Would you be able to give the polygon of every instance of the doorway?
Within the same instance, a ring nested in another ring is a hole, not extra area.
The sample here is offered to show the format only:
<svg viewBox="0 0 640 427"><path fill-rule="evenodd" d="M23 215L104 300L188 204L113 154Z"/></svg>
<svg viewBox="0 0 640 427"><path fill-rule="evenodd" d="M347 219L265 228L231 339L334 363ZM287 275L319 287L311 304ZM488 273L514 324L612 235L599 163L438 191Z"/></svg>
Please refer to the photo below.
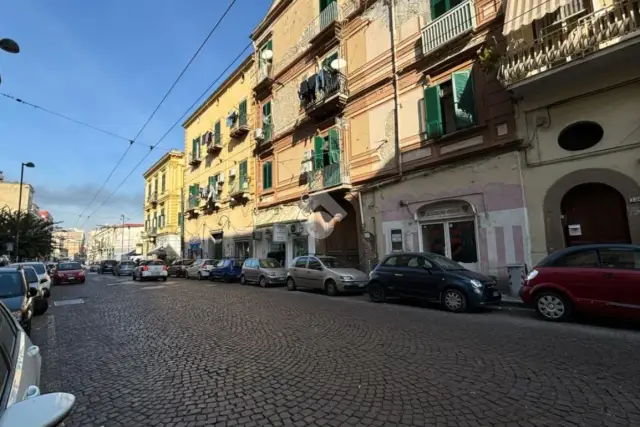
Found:
<svg viewBox="0 0 640 427"><path fill-rule="evenodd" d="M465 218L461 219L449 220L434 222L421 223L421 237L422 251L434 253L447 257L461 264L466 268L473 271L479 271L475 221L473 218Z"/></svg>
<svg viewBox="0 0 640 427"><path fill-rule="evenodd" d="M621 194L611 186L600 183L584 183L571 188L563 197L561 203L561 215L566 246L597 243L631 243L628 218L625 200Z"/></svg>

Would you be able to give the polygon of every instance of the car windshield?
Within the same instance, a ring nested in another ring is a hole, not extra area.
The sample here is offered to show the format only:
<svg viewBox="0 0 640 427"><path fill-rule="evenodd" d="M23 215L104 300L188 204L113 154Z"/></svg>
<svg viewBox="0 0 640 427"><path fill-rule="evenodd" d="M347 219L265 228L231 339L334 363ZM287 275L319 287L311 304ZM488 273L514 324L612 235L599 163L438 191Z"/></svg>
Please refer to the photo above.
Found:
<svg viewBox="0 0 640 427"><path fill-rule="evenodd" d="M60 263L57 270L62 271L79 270L83 269L79 263L73 262L71 263Z"/></svg>
<svg viewBox="0 0 640 427"><path fill-rule="evenodd" d="M126 262L121 262L120 265L123 266L133 266L136 264L133 262L129 262L130 261Z"/></svg>
<svg viewBox="0 0 640 427"><path fill-rule="evenodd" d="M229 260L221 260L217 263L216 267L224 267L228 261Z"/></svg>
<svg viewBox="0 0 640 427"><path fill-rule="evenodd" d="M108 265L113 266L117 264L117 261L105 261L105 263L104 261L105 265Z"/></svg>
<svg viewBox="0 0 640 427"><path fill-rule="evenodd" d="M274 259L269 258L267 259L263 259L259 260L259 264L261 268L279 268L281 267L279 262L278 261Z"/></svg>
<svg viewBox="0 0 640 427"><path fill-rule="evenodd" d="M44 264L39 263L36 263L32 264L25 264L34 269L38 275L41 275L46 273L46 269L44 265Z"/></svg>
<svg viewBox="0 0 640 427"><path fill-rule="evenodd" d="M163 261L159 260L152 260L154 261L150 261L146 264L149 265L164 265Z"/></svg>
<svg viewBox="0 0 640 427"><path fill-rule="evenodd" d="M37 284L39 281L38 276L33 268L27 267L26 266L23 270L28 283L30 284L35 283Z"/></svg>
<svg viewBox="0 0 640 427"><path fill-rule="evenodd" d="M349 266L343 262L336 258L330 257L319 257L318 259L328 268L349 268Z"/></svg>
<svg viewBox="0 0 640 427"><path fill-rule="evenodd" d="M456 262L446 257L439 255L431 254L428 256L428 260L434 263L441 268L445 270L452 271L467 270L463 266Z"/></svg>
<svg viewBox="0 0 640 427"><path fill-rule="evenodd" d="M9 298L23 296L25 295L25 291L23 285L21 276L19 272L15 271L16 272L4 272L0 273L0 298Z"/></svg>

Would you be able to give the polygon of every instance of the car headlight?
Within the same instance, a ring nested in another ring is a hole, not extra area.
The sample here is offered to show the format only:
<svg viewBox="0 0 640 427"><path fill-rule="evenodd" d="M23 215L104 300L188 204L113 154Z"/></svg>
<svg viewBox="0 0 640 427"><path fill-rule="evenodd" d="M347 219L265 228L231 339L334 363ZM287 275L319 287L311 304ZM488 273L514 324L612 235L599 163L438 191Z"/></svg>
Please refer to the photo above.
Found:
<svg viewBox="0 0 640 427"><path fill-rule="evenodd" d="M475 293L480 294L482 291L483 286L482 283L477 280L471 278L470 283L472 286Z"/></svg>
<svg viewBox="0 0 640 427"><path fill-rule="evenodd" d="M340 276L340 279L343 281L352 281L355 279L351 276Z"/></svg>
<svg viewBox="0 0 640 427"><path fill-rule="evenodd" d="M534 269L527 275L526 280L527 281L533 280L539 273L538 271Z"/></svg>

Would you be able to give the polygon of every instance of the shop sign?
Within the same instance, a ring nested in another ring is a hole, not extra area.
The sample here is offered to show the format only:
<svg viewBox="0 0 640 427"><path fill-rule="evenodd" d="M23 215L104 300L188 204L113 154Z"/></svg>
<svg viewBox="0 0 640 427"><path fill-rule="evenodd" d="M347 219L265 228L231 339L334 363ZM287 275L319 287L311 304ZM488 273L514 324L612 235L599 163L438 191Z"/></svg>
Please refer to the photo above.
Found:
<svg viewBox="0 0 640 427"><path fill-rule="evenodd" d="M277 243L286 243L288 239L288 233L286 224L274 224L273 227L273 233L272 242Z"/></svg>

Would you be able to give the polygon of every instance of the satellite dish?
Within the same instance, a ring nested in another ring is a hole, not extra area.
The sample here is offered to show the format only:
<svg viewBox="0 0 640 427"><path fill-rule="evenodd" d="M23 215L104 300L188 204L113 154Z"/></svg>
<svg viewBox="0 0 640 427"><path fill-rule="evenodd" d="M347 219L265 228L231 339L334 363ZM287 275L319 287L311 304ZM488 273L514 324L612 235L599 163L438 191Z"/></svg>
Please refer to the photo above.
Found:
<svg viewBox="0 0 640 427"><path fill-rule="evenodd" d="M337 58L330 63L330 67L335 70L340 70L345 68L347 64L345 60L341 58Z"/></svg>
<svg viewBox="0 0 640 427"><path fill-rule="evenodd" d="M269 59L270 61L273 57L273 52L270 50L266 50L261 53L261 58L268 61Z"/></svg>

